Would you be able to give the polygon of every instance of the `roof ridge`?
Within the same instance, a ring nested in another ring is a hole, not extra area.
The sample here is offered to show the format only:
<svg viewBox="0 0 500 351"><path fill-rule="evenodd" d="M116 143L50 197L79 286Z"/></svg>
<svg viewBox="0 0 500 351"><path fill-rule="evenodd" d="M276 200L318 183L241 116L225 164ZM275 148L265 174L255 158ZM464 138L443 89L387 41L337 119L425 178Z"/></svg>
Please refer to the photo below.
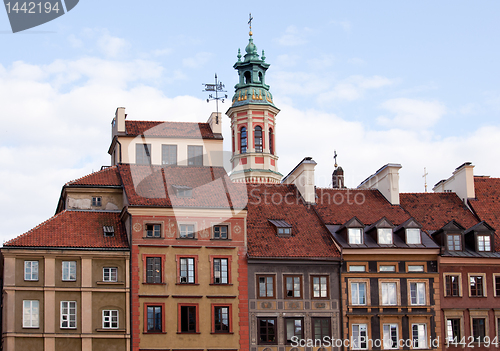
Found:
<svg viewBox="0 0 500 351"><path fill-rule="evenodd" d="M65 185L71 185L71 183L74 183L95 175L102 172L103 173L108 171L114 168L118 170L117 165L113 165L115 166L110 166L95 172L93 172L84 176L81 177L67 182Z"/></svg>
<svg viewBox="0 0 500 351"><path fill-rule="evenodd" d="M21 238L27 235L45 225L58 217L63 214L67 212L68 212L68 210L64 210L60 212L49 218L41 223L35 227L20 235L16 237L11 239L3 244L3 246L13 241Z"/></svg>
<svg viewBox="0 0 500 351"><path fill-rule="evenodd" d="M142 120L127 120L124 122L138 122L157 123L166 123L183 124L187 123L190 124L208 124L208 122L196 122L178 121L160 121Z"/></svg>

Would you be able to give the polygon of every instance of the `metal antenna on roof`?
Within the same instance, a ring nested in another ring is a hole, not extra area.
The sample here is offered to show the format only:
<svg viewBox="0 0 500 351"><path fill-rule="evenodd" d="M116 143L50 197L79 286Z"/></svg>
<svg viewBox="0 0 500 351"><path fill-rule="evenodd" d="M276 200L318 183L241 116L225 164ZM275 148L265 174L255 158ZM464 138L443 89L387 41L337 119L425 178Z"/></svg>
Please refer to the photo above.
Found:
<svg viewBox="0 0 500 351"><path fill-rule="evenodd" d="M223 94L225 95L219 97L218 93L223 93L228 92L224 90L225 86L222 82L218 82L218 78L216 72L215 74L215 84L202 84L205 86L205 90L202 91L205 92L215 92L215 96L214 98L213 94L209 94L209 98L207 98L207 103L208 103L212 100L216 100L216 124L218 124L219 123L218 118L218 102L220 99L222 103L224 103L224 99L227 99L227 94Z"/></svg>
<svg viewBox="0 0 500 351"><path fill-rule="evenodd" d="M424 173L422 177L424 178L424 183L425 191L427 194L427 178L428 172L427 174L426 169L424 166Z"/></svg>

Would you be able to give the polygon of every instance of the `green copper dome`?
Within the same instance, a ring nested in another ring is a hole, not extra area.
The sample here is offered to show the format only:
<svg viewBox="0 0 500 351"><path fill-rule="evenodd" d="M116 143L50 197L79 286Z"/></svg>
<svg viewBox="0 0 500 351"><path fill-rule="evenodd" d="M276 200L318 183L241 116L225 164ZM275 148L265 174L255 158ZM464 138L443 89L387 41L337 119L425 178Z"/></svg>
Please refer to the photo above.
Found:
<svg viewBox="0 0 500 351"><path fill-rule="evenodd" d="M265 74L270 65L265 62L264 50L262 53L262 58L260 58L256 46L253 41L252 32L250 32L249 41L245 49L244 61L241 60L241 50L238 49L237 61L233 67L238 71L239 77L239 82L235 86L235 93L232 100L232 106L234 107L249 104L265 104L274 106L272 95L269 91L269 85L265 84Z"/></svg>

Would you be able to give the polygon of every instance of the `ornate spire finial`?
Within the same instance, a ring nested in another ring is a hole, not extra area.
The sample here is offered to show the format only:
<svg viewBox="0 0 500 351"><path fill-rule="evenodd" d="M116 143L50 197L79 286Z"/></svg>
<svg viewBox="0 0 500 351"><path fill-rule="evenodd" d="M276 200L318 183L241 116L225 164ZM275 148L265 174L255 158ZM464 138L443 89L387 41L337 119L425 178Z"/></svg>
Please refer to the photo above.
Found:
<svg viewBox="0 0 500 351"><path fill-rule="evenodd" d="M335 149L334 152L334 157L333 157L335 161L334 168L335 166L335 170L338 166L337 161L337 154Z"/></svg>
<svg viewBox="0 0 500 351"><path fill-rule="evenodd" d="M237 54L238 62L241 62L241 56L242 58L240 47L238 50L238 56Z"/></svg>
<svg viewBox="0 0 500 351"><path fill-rule="evenodd" d="M252 36L252 23L251 23L253 19L252 15L251 14L250 12L249 17L249 22L248 20L249 28L249 35Z"/></svg>
<svg viewBox="0 0 500 351"><path fill-rule="evenodd" d="M264 63L266 57L265 56L264 50L262 50L262 53L261 58Z"/></svg>

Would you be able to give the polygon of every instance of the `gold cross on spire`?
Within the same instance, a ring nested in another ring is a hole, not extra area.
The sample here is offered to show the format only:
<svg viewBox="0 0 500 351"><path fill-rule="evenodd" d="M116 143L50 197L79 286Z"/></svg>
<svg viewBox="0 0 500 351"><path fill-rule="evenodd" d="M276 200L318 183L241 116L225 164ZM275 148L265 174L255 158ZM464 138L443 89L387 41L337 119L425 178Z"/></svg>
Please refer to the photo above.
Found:
<svg viewBox="0 0 500 351"><path fill-rule="evenodd" d="M249 17L249 22L248 20L249 28L250 30L249 35L252 36L252 22L253 18L250 12Z"/></svg>

